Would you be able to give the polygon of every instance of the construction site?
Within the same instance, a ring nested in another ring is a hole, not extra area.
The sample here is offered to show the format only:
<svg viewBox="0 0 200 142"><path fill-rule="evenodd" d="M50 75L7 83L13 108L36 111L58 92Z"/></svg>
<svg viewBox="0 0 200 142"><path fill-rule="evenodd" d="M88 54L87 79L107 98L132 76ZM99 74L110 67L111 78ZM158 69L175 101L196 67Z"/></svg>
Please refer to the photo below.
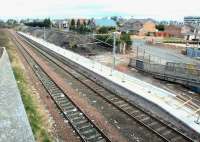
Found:
<svg viewBox="0 0 200 142"><path fill-rule="evenodd" d="M0 108L0 142L97 142L200 142L200 63L199 56L200 30L199 26L200 22L200 17L184 17L184 23L173 21L159 21L149 18L139 19L131 17L127 18L114 16L109 18L84 18L52 19L48 18L42 19L23 19L19 22L12 19L0 23L0 104L3 104ZM195 19L197 23L192 23Z"/></svg>

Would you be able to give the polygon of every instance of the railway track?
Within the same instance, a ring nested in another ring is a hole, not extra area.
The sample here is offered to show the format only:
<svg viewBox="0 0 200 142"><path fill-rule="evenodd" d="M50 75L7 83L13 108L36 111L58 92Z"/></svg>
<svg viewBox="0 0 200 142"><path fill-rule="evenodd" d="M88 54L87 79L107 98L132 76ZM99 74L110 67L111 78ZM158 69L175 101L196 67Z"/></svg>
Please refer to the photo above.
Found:
<svg viewBox="0 0 200 142"><path fill-rule="evenodd" d="M30 54L23 46L18 38L13 35L13 40L26 60L33 70L53 100L59 109L62 113L63 117L69 122L72 127L76 132L78 134L82 141L87 142L110 142L110 141L100 129L96 126L94 124L80 109L71 99L67 97L62 90L51 78L34 59Z"/></svg>
<svg viewBox="0 0 200 142"><path fill-rule="evenodd" d="M130 118L137 122L150 131L154 133L164 141L176 142L193 141L193 140L188 137L181 132L172 125L172 124L159 120L160 119L153 116L152 116L147 112L123 98L117 95L98 84L94 81L90 79L82 73L67 62L61 57L55 53L52 53L54 52L48 50L37 43L35 43L22 37L25 42L36 49L37 51L59 67L66 72L72 76L77 80L83 84L97 95L116 108L127 115Z"/></svg>

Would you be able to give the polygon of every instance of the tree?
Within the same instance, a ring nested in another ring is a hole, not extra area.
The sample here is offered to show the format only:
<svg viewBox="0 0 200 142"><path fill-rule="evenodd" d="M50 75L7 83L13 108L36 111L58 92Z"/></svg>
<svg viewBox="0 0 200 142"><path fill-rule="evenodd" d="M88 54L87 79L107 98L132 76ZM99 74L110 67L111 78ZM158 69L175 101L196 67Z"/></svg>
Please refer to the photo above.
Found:
<svg viewBox="0 0 200 142"><path fill-rule="evenodd" d="M0 27L5 27L5 22L2 20L0 20Z"/></svg>
<svg viewBox="0 0 200 142"><path fill-rule="evenodd" d="M43 27L51 27L51 21L48 17L48 19L44 19L43 23Z"/></svg>
<svg viewBox="0 0 200 142"><path fill-rule="evenodd" d="M88 26L90 26L91 22L90 18L87 23Z"/></svg>
<svg viewBox="0 0 200 142"><path fill-rule="evenodd" d="M115 27L108 27L102 26L104 27L99 28L97 32L101 34L104 34L115 31Z"/></svg>
<svg viewBox="0 0 200 142"><path fill-rule="evenodd" d="M102 27L98 29L98 33L103 34L105 34L109 32L108 27L103 27L105 26Z"/></svg>
<svg viewBox="0 0 200 142"><path fill-rule="evenodd" d="M72 19L70 25L70 30L75 30L75 21L76 20Z"/></svg>
<svg viewBox="0 0 200 142"><path fill-rule="evenodd" d="M87 27L90 31L94 31L95 30L95 26L94 19L89 19L86 26L87 26Z"/></svg>
<svg viewBox="0 0 200 142"><path fill-rule="evenodd" d="M160 25L156 25L156 29L158 29L160 31L164 31L164 25L162 24L158 24Z"/></svg>
<svg viewBox="0 0 200 142"><path fill-rule="evenodd" d="M79 33L83 34L87 33L91 31L90 29L83 25L81 25L78 30Z"/></svg>
<svg viewBox="0 0 200 142"><path fill-rule="evenodd" d="M83 24L86 28L87 25L86 20L84 20L83 23Z"/></svg>
<svg viewBox="0 0 200 142"><path fill-rule="evenodd" d="M49 19L44 19L44 20L40 22L36 21L27 23L24 23L25 25L33 27L51 27L51 20Z"/></svg>
<svg viewBox="0 0 200 142"><path fill-rule="evenodd" d="M119 45L123 47L120 48L121 52L125 53L126 50L129 50L132 44L132 39L131 41L130 35L124 32L122 32L120 37L120 41L121 45Z"/></svg>
<svg viewBox="0 0 200 142"><path fill-rule="evenodd" d="M81 25L80 20L79 18L77 21L77 22L76 26L78 30L79 29Z"/></svg>
<svg viewBox="0 0 200 142"><path fill-rule="evenodd" d="M116 16L112 16L111 19L115 21L117 21L118 17Z"/></svg>
<svg viewBox="0 0 200 142"><path fill-rule="evenodd" d="M125 32L121 33L120 40L125 43L128 45L126 46L131 46L132 45L132 41L130 37L130 34L124 33Z"/></svg>

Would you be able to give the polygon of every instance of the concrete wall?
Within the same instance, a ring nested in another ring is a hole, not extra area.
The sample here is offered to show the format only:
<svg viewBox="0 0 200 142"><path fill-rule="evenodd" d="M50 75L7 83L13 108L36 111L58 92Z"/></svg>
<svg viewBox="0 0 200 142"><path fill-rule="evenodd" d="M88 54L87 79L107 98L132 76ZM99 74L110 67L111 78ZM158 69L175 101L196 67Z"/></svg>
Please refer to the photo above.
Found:
<svg viewBox="0 0 200 142"><path fill-rule="evenodd" d="M6 50L4 50L4 51L1 58L0 56L0 142L35 142L32 132L22 101L21 96L18 89L13 73L10 63L9 58L6 52Z"/></svg>

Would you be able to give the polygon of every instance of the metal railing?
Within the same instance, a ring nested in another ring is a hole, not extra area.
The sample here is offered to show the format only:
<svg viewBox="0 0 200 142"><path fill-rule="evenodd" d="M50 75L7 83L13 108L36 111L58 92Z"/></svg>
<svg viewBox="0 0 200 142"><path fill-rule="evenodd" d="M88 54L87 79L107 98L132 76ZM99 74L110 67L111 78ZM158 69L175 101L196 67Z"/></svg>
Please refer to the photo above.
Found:
<svg viewBox="0 0 200 142"><path fill-rule="evenodd" d="M181 79L193 82L200 83L200 70L198 65L188 64L178 64L170 62L167 62L165 65L161 64L151 63L147 61L139 60L142 61L142 67L140 69L145 71L148 72L155 74L159 74L165 76L170 76ZM136 67L136 58L134 59L132 58L130 62L131 62L132 65Z"/></svg>

